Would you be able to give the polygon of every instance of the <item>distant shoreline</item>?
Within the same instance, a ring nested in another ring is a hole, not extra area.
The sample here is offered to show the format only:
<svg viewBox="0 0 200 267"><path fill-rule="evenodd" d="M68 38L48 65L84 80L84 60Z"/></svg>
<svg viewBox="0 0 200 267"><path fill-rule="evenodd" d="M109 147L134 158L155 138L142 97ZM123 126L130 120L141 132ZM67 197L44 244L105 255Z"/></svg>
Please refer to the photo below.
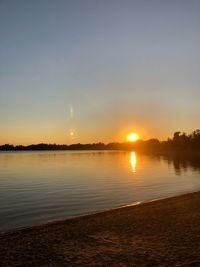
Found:
<svg viewBox="0 0 200 267"><path fill-rule="evenodd" d="M132 264L137 266L150 264L154 266L164 265L171 266L184 264L187 266L198 266L200 263L200 249L199 245L200 227L199 223L200 219L200 192L195 192L145 203L139 205L124 207L98 213L45 224L28 228L0 233L0 249L1 253L0 264L4 266L23 265L27 266L31 264L42 266L63 266L67 265L74 266L92 266L97 265L122 266L123 264L129 266Z"/></svg>
<svg viewBox="0 0 200 267"><path fill-rule="evenodd" d="M76 150L113 150L132 151L136 151L140 152L161 154L172 153L190 153L188 154L200 153L200 130L198 129L189 134L183 133L179 131L175 132L172 139L168 138L168 139L164 141L159 141L156 137L148 140L137 140L133 142L121 142L123 143L116 142L112 142L105 144L101 142L83 144L79 143L71 144L48 144L44 143L25 145L27 146L21 145L16 145L8 144L0 145L0 151L48 151L52 150L54 151L71 150L69 151Z"/></svg>

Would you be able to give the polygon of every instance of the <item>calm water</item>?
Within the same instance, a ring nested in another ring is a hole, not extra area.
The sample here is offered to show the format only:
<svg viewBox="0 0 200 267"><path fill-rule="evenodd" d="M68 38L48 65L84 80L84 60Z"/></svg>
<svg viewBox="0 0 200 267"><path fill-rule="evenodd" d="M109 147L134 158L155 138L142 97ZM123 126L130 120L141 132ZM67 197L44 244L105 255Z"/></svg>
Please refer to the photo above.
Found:
<svg viewBox="0 0 200 267"><path fill-rule="evenodd" d="M96 151L78 152L57 152L14 152L0 153L0 230L8 229L37 224L53 220L65 218L72 216L86 214L91 212L104 210L124 205L142 201L146 201L180 194L200 190L200 160L194 159L152 157L131 152L100 152Z"/></svg>

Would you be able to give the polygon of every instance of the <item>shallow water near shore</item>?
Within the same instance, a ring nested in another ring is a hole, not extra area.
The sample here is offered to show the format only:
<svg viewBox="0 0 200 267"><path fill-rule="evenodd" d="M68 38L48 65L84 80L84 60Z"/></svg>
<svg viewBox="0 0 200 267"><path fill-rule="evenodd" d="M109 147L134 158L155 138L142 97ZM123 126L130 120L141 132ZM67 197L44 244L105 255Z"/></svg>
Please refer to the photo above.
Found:
<svg viewBox="0 0 200 267"><path fill-rule="evenodd" d="M163 198L200 190L200 163L199 158L151 156L131 152L107 151L39 151L31 152L0 152L0 230L10 229L44 223L50 221L109 209L137 202L147 201L159 198Z"/></svg>

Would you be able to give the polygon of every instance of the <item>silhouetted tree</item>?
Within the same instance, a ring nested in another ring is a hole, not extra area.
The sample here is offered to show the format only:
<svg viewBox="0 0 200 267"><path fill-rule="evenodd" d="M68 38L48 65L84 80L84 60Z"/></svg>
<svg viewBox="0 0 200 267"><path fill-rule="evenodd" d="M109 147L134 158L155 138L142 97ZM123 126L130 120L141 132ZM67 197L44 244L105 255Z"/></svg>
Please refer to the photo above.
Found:
<svg viewBox="0 0 200 267"><path fill-rule="evenodd" d="M63 145L51 144L46 144L42 143L34 145L34 144L26 146L19 145L15 146L7 144L0 146L0 151L10 151L15 150L13 151L28 150L106 150L132 150L148 152L153 153L164 153L177 152L181 151L181 152L185 151L193 153L194 152L200 152L200 130L198 129L188 135L184 132L176 131L174 134L172 139L169 138L165 141L160 142L158 139L151 139L146 141L140 140L134 143L128 142L120 143L114 142L106 145L102 142L90 144L80 144L80 143L68 145L64 144Z"/></svg>

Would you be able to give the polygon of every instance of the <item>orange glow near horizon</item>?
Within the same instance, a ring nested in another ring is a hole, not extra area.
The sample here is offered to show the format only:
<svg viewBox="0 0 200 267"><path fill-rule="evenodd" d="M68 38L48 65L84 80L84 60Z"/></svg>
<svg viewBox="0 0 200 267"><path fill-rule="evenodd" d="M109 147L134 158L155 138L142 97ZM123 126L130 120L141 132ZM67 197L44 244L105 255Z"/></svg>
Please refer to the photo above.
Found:
<svg viewBox="0 0 200 267"><path fill-rule="evenodd" d="M130 142L135 142L139 139L139 135L136 133L132 132L128 134L127 137L127 141Z"/></svg>

